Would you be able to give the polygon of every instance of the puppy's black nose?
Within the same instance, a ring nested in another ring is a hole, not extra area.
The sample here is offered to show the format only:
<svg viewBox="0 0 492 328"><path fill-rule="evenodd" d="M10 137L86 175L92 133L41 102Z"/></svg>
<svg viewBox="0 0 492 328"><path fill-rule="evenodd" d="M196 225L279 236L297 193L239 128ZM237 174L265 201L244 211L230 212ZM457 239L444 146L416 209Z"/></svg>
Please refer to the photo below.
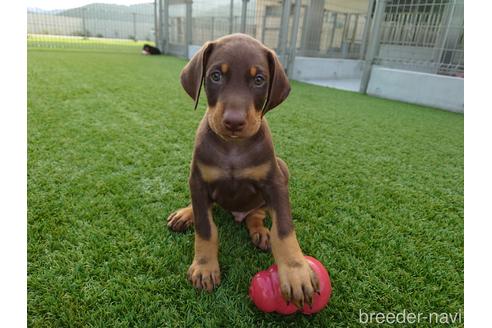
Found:
<svg viewBox="0 0 492 328"><path fill-rule="evenodd" d="M224 117L223 122L225 127L232 132L238 132L242 130L245 127L246 123L244 116L240 113L236 113L232 112L231 113L227 113Z"/></svg>

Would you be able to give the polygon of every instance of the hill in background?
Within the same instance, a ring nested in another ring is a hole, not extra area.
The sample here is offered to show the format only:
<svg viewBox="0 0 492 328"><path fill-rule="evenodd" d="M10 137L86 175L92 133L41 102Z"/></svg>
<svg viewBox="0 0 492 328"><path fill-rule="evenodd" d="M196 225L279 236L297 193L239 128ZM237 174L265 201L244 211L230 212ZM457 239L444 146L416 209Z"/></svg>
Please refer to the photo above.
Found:
<svg viewBox="0 0 492 328"><path fill-rule="evenodd" d="M154 16L154 4L150 3L130 5L131 6L113 4L97 3L91 4L76 8L64 10L55 14L61 16L76 17L80 18L84 16L89 19L107 19L123 21L129 21L133 20L133 13L137 14L135 19L138 21L143 19L148 20L148 16Z"/></svg>

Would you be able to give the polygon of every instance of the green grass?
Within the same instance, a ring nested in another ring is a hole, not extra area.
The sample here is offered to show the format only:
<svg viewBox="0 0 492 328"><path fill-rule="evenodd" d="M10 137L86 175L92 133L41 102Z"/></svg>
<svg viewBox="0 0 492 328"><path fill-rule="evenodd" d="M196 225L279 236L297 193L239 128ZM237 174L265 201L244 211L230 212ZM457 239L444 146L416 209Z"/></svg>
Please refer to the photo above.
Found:
<svg viewBox="0 0 492 328"><path fill-rule="evenodd" d="M212 294L195 291L186 280L186 271L193 257L193 232L173 233L166 228L165 219L170 212L189 203L187 180L195 130L203 113L204 98L198 111L179 84L179 73L186 61L176 58L97 52L30 50L28 54L28 325L34 327L163 327L237 327L316 326L341 327L358 326L359 311L456 312L463 308L463 115L294 82L291 95L285 103L268 114L277 152L288 164L291 172L290 193L297 236L304 252L321 260L330 271L334 292L329 307L314 316L295 315L286 317L259 312L248 299L247 291L252 275L273 263L271 255L257 251L250 242L245 227L235 223L230 215L218 209L215 214L220 236L220 262L223 278L221 286Z"/></svg>
<svg viewBox="0 0 492 328"><path fill-rule="evenodd" d="M87 38L75 36L63 36L39 34L29 34L27 38L27 46L30 47L46 48L69 49L92 50L96 49L100 51L103 50L114 52L116 48L118 52L140 52L144 44L154 45L154 41L145 41L137 40L137 41L126 39L113 39L107 38L87 37Z"/></svg>

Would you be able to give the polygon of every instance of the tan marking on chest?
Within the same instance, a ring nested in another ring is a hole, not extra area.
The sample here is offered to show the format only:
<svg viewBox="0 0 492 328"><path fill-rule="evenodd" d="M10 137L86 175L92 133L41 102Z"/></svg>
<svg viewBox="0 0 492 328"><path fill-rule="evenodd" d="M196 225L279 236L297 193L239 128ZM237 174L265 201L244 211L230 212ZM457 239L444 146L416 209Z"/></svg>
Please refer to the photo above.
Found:
<svg viewBox="0 0 492 328"><path fill-rule="evenodd" d="M203 180L206 182L213 182L223 178L235 178L250 179L258 181L266 178L271 168L271 166L269 162L259 165L240 169L224 169L214 166L206 165L202 163L197 163L197 165Z"/></svg>
<svg viewBox="0 0 492 328"><path fill-rule="evenodd" d="M224 172L221 168L213 166L206 165L201 163L197 163L198 168L200 172L202 179L206 182L212 182L217 180L225 176Z"/></svg>
<svg viewBox="0 0 492 328"><path fill-rule="evenodd" d="M242 169L235 172L234 176L240 178L246 178L256 180L261 180L265 179L269 172L271 168L271 166L269 162L267 162L259 165Z"/></svg>

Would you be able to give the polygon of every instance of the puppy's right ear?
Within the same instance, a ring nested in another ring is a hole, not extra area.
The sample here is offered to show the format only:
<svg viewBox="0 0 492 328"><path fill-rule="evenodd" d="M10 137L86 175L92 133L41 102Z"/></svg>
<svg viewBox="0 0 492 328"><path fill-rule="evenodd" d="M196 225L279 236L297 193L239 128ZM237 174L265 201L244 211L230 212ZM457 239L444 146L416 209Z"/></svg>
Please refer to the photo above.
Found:
<svg viewBox="0 0 492 328"><path fill-rule="evenodd" d="M196 110L198 103L201 89L206 71L206 67L208 59L213 49L214 44L211 42L206 42L200 49L191 59L188 63L183 69L181 73L181 83L183 87L189 96L195 101L195 105L194 109Z"/></svg>

